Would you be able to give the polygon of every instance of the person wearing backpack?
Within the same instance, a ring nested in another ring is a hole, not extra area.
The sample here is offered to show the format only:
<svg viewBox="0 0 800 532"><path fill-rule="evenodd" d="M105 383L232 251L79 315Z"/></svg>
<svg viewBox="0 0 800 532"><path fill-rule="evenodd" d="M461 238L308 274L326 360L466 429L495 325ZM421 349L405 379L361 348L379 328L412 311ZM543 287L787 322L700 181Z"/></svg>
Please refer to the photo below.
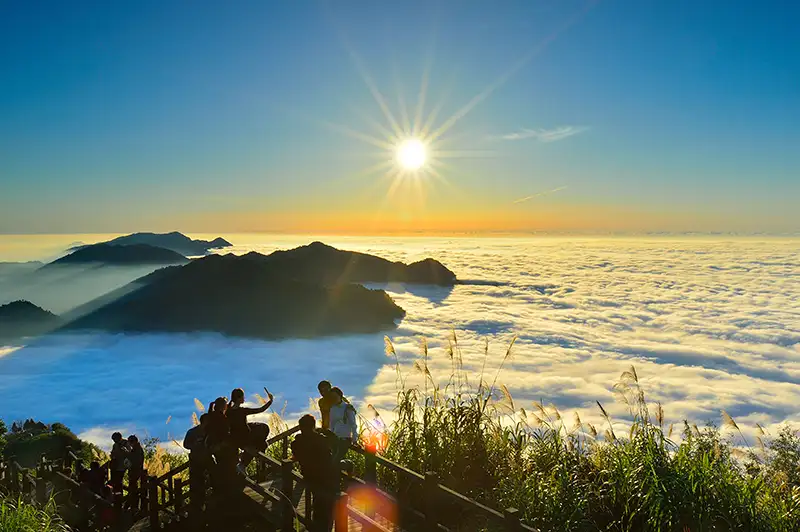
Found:
<svg viewBox="0 0 800 532"><path fill-rule="evenodd" d="M113 445L110 456L110 484L114 495L122 494L122 485L124 476L126 471L131 465L130 458L130 448L127 441L123 437L121 433L117 432L112 434Z"/></svg>
<svg viewBox="0 0 800 532"><path fill-rule="evenodd" d="M351 445L357 443L359 435L356 417L356 411L352 404L345 401L342 390L337 387L332 387L331 394L333 403L330 409L330 429L335 437L333 444L333 458L334 464L338 464L346 456L347 452Z"/></svg>

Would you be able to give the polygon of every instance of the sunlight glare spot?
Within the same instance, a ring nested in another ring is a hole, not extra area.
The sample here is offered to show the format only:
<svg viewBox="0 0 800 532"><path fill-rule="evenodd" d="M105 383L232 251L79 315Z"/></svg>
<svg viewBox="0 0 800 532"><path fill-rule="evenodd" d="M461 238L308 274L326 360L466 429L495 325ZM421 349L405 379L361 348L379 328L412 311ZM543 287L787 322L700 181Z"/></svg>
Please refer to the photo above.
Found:
<svg viewBox="0 0 800 532"><path fill-rule="evenodd" d="M426 163L426 148L424 144L421 140L412 138L404 141L397 147L396 158L401 167L407 170L418 170Z"/></svg>

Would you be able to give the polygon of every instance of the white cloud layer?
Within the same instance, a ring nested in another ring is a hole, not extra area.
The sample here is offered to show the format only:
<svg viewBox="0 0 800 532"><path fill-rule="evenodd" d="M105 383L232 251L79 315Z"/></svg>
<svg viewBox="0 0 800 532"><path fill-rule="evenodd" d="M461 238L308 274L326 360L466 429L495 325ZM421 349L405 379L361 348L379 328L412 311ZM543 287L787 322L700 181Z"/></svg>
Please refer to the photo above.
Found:
<svg viewBox="0 0 800 532"><path fill-rule="evenodd" d="M513 357L498 378L510 389L517 407L531 408L532 401L542 399L569 413L576 409L585 421L601 423L594 401L600 400L612 415L622 418L625 408L613 399L612 385L626 368L635 364L650 401L662 401L669 422L718 420L721 408L730 413L743 429L758 422L768 428L785 421L800 421L800 243L797 239L617 238L539 238L521 239L327 239L331 244L407 261L433 255L465 280L482 281L449 288L386 286L408 315L396 330L389 333L396 345L403 369L414 383L413 363L418 355L419 336L429 338L432 374L443 383L450 377L450 362L444 352L448 330L457 329L466 367L476 378L483 365L483 338L490 339L490 357L486 371L492 378L510 339L518 335ZM306 410L319 380L327 377L360 403L369 401L385 412L392 408L397 393L394 364L384 356L382 335L271 342L227 338L211 335L75 335L42 339L18 350L0 349L0 416L8 421L30 416L63 423L94 438L117 427L180 440L189 426L195 396L206 403L240 385L250 395L267 385L292 418ZM236 253L256 249L263 252L308 242L310 238L284 237L266 244L237 246Z"/></svg>

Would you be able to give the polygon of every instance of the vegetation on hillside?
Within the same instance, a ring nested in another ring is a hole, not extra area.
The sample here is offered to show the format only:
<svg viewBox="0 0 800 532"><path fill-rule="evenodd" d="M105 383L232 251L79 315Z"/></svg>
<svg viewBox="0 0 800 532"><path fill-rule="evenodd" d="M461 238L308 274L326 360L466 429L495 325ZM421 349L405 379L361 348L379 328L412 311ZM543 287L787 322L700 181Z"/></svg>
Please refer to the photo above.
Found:
<svg viewBox="0 0 800 532"><path fill-rule="evenodd" d="M427 346L423 343L422 358L415 366L426 382L421 388L401 386L387 457L417 471L437 471L444 484L496 508L516 507L523 513L524 521L543 530L654 530L673 531L718 530L787 531L800 529L800 437L787 426L772 438L760 427L757 448L748 447L735 420L723 412L723 429L711 425L701 428L686 421L677 429L665 426L663 405L648 403L634 367L623 373L614 390L629 409L629 420L614 421L600 403L596 404L605 421L601 428L583 422L577 414L568 419L555 407L536 403L530 413L518 407L496 375L469 387L457 342L452 337L448 353L454 370L448 383L442 388L429 372ZM461 529L481 526L475 518L455 510L450 513ZM387 471L381 481L402 490L393 474ZM387 338L387 353L395 357L394 348ZM513 341L500 366L512 355ZM398 366L399 382L405 383Z"/></svg>
<svg viewBox="0 0 800 532"><path fill-rule="evenodd" d="M100 451L92 444L82 441L68 428L59 422L48 425L40 421L30 419L23 422L13 422L10 429L0 419L0 456L13 457L22 467L31 468L35 467L42 455L49 459L63 459L70 448L80 459L88 464Z"/></svg>
<svg viewBox="0 0 800 532"><path fill-rule="evenodd" d="M44 506L33 505L20 499L14 499L0 495L0 532L66 532L71 530L58 515L56 505L52 500Z"/></svg>
<svg viewBox="0 0 800 532"><path fill-rule="evenodd" d="M513 341L493 374L470 383L455 336L447 353L453 369L445 385L431 375L427 345L423 341L421 358L413 366L422 378L422 385L410 387L397 362L399 393L386 457L416 471L436 471L445 485L497 509L516 507L526 523L543 530L688 531L715 530L800 531L800 437L788 425L772 436L760 427L752 447L733 418L721 411L722 427L711 424L701 428L686 420L677 426L666 425L663 405L648 402L635 368L624 371L614 388L630 414L624 419L613 419L601 403L596 403L604 424L596 426L537 401L529 412L519 407L498 378L513 352ZM31 420L14 424L9 432L0 421L0 454L37 456L47 440L49 449L63 450L65 445L81 441L60 424L46 425ZM183 462L187 457L166 452L156 439L144 440L148 471L157 475ZM478 530L486 525L462 508L443 506L441 514L457 530ZM381 467L379 483L402 496L420 497L422 490L411 488L392 472ZM49 511L22 508L14 501L3 501L3 516ZM278 414L270 417L273 435L288 428ZM97 457L98 450L83 443L81 452ZM363 458L355 454L355 468L363 469ZM397 356L387 338L387 354ZM278 445L267 451L279 457Z"/></svg>

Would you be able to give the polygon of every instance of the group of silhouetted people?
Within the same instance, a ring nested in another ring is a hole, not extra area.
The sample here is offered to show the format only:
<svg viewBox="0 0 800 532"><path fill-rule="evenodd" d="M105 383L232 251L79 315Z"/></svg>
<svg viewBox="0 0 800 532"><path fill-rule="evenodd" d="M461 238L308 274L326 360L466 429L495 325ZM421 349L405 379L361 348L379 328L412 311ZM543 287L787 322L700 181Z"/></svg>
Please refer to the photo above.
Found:
<svg viewBox="0 0 800 532"><path fill-rule="evenodd" d="M112 434L113 443L109 462L102 466L96 461L91 462L90 468L82 472L80 481L86 484L92 492L102 496L107 494L116 495L122 493L123 481L126 472L128 472L129 487L134 490L143 475L145 457L143 448L136 435L131 435L125 438L118 431Z"/></svg>
<svg viewBox="0 0 800 532"><path fill-rule="evenodd" d="M200 416L198 425L189 430L184 439L183 446L190 451L190 463L192 470L190 481L193 485L193 493L200 494L205 492L206 476L215 489L221 489L225 492L234 489L238 481L237 469L243 472L255 453L266 450L269 428L267 424L247 421L249 416L265 412L273 403L273 396L265 388L268 398L263 405L257 408L244 407L245 395L243 389L237 388L232 391L230 401L224 397L219 397L209 405L208 411ZM203 500L199 499L192 502L201 506Z"/></svg>
<svg viewBox="0 0 800 532"><path fill-rule="evenodd" d="M256 453L266 451L270 428L264 423L247 422L249 416L265 412L273 403L273 396L265 388L268 398L260 408L244 408L245 397L243 389L237 388L232 391L230 401L223 397L217 398L199 419L199 424L187 432L183 444L190 452L191 473L190 480L196 486L192 493L204 494L206 475L214 488L235 491L240 486L238 474L243 472ZM305 415L299 419L300 432L291 443L292 459L298 462L312 496L313 530L330 532L332 524L333 508L339 492L339 472L349 447L358 442L359 435L356 410L345 398L342 390L323 380L318 386L320 397L318 403L321 416L321 429L316 428L317 422L313 415ZM203 504L199 499L193 504Z"/></svg>
<svg viewBox="0 0 800 532"><path fill-rule="evenodd" d="M89 468L80 471L78 481L93 493L111 503L116 499L123 497L123 482L126 472L128 473L128 488L129 492L128 505L132 507L139 502L139 496L144 469L145 455L144 450L137 436L132 434L125 439L120 432L114 432L112 436L113 445L108 463L101 465L99 461L92 461ZM116 518L110 504L103 508L98 517L100 526L110 526Z"/></svg>
<svg viewBox="0 0 800 532"><path fill-rule="evenodd" d="M357 443L359 434L355 408L346 400L341 389L333 386L327 381L322 381L317 385L320 396L318 403L321 416L321 428L317 429L315 416L309 414L302 416L299 421L300 432L291 443L292 459L299 463L303 476L312 495L312 531L329 532L332 526L334 506L338 498L340 488L339 475L341 468L347 464L343 461L350 446Z"/></svg>

